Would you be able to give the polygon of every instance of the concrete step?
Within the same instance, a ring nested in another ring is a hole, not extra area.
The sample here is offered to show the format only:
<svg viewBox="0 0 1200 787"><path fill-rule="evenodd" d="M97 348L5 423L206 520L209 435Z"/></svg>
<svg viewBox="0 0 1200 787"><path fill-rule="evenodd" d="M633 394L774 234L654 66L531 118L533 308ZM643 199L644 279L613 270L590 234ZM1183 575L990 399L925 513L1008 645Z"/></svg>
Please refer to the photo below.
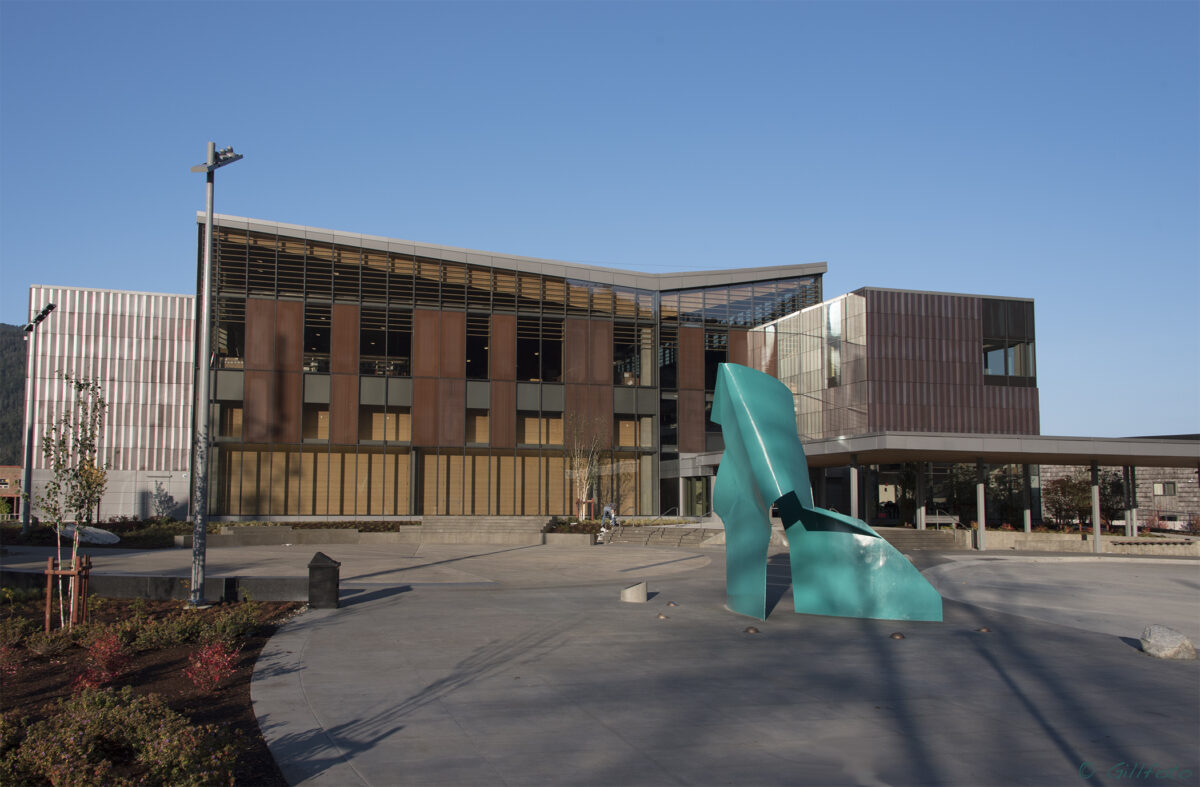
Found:
<svg viewBox="0 0 1200 787"><path fill-rule="evenodd" d="M494 516L426 516L422 518L421 542L426 544L538 545L543 543L543 533L549 521L548 517Z"/></svg>
<svg viewBox="0 0 1200 787"><path fill-rule="evenodd" d="M927 530L919 530L904 528L875 527L876 531L895 548L901 551L928 549L951 550L960 548L955 542L953 533L949 531Z"/></svg>

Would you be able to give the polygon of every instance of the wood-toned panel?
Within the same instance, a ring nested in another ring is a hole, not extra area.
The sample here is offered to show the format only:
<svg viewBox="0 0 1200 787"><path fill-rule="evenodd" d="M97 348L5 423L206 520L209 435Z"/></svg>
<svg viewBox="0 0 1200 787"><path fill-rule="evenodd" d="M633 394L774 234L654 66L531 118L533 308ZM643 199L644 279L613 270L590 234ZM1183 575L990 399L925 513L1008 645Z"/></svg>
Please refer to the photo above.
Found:
<svg viewBox="0 0 1200 787"><path fill-rule="evenodd" d="M565 318L564 323L563 371L563 379L565 383L583 383L587 382L588 367L587 363L589 339L589 320L582 318Z"/></svg>
<svg viewBox="0 0 1200 787"><path fill-rule="evenodd" d="M568 422L587 416L588 396L588 386L581 384L566 384L564 388L564 420Z"/></svg>
<svg viewBox="0 0 1200 787"><path fill-rule="evenodd" d="M275 301L251 298L246 301L245 365L247 370L269 370L274 368L275 308Z"/></svg>
<svg viewBox="0 0 1200 787"><path fill-rule="evenodd" d="M466 380L441 379L437 381L437 402L438 446L463 446L465 442L465 414Z"/></svg>
<svg viewBox="0 0 1200 787"><path fill-rule="evenodd" d="M334 374L359 374L360 316L359 306L355 304L341 304L335 303L332 307L331 348L330 369Z"/></svg>
<svg viewBox="0 0 1200 787"><path fill-rule="evenodd" d="M274 397L275 395L273 438L279 442L299 443L302 439L303 419L303 376L299 371L275 372Z"/></svg>
<svg viewBox="0 0 1200 787"><path fill-rule="evenodd" d="M589 356L589 373L588 382L594 384L612 384L613 374L613 361L612 357L613 349L612 322L606 320L589 320L589 337L590 341Z"/></svg>
<svg viewBox="0 0 1200 787"><path fill-rule="evenodd" d="M516 315L500 314L492 314L491 318L489 342L489 355L490 375L493 380L516 380Z"/></svg>
<svg viewBox="0 0 1200 787"><path fill-rule="evenodd" d="M358 416L359 406L358 375L335 374L331 376L330 401L330 442L336 444L354 444L358 442Z"/></svg>
<svg viewBox="0 0 1200 787"><path fill-rule="evenodd" d="M440 320L438 312L425 309L415 309L413 313L412 364L412 373L414 377L426 377L430 378L438 376L438 363L440 355Z"/></svg>
<svg viewBox="0 0 1200 787"><path fill-rule="evenodd" d="M275 305L274 326L275 337L274 360L274 368L281 371L300 372L302 365L303 337L303 304L297 301L277 301Z"/></svg>
<svg viewBox="0 0 1200 787"><path fill-rule="evenodd" d="M600 445L604 448L611 448L614 429L613 418L613 389L611 385L590 385L587 392L588 400L588 414L593 426L598 432L601 441Z"/></svg>
<svg viewBox="0 0 1200 787"><path fill-rule="evenodd" d="M440 315L441 333L440 363L439 376L445 378L465 378L465 314L461 312L442 312Z"/></svg>
<svg viewBox="0 0 1200 787"><path fill-rule="evenodd" d="M749 332L744 329L731 328L729 331L729 353L728 358L729 362L748 366L748 354L747 337Z"/></svg>
<svg viewBox="0 0 1200 787"><path fill-rule="evenodd" d="M490 389L489 433L489 443L492 447L511 448L516 445L516 383L509 381L492 381Z"/></svg>
<svg viewBox="0 0 1200 787"><path fill-rule="evenodd" d="M705 382L704 375L704 337L703 330L697 327L681 326L679 333L679 347L678 380L680 390L703 390Z"/></svg>
<svg viewBox="0 0 1200 787"><path fill-rule="evenodd" d="M248 443L262 443L269 442L271 438L272 410L274 382L272 371L247 370L244 377L243 408L243 440Z"/></svg>
<svg viewBox="0 0 1200 787"><path fill-rule="evenodd" d="M678 443L680 452L703 452L705 448L705 401L703 391L680 391L678 402Z"/></svg>
<svg viewBox="0 0 1200 787"><path fill-rule="evenodd" d="M413 380L412 431L412 444L416 446L437 446L437 380L430 378L418 378Z"/></svg>

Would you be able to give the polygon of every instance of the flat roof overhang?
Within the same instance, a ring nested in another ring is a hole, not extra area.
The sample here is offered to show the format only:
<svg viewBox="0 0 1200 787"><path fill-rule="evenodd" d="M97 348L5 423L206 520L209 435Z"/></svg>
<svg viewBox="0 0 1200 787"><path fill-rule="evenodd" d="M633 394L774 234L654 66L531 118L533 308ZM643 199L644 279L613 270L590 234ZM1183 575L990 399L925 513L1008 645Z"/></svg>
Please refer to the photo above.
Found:
<svg viewBox="0 0 1200 787"><path fill-rule="evenodd" d="M902 432L881 432L868 434L805 442L804 450L810 467L837 467L850 465L852 456L858 464L893 464L909 462L974 462L980 459L989 464L1037 464L1086 465L1094 461L1103 466L1200 467L1200 440L1188 438L1110 438Z"/></svg>

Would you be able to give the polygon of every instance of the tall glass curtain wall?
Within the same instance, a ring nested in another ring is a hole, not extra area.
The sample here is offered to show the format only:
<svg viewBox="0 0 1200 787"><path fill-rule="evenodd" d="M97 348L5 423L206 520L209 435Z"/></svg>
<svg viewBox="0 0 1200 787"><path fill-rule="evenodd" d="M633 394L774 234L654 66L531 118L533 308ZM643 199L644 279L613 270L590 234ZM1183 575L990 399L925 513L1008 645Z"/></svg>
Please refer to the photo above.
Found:
<svg viewBox="0 0 1200 787"><path fill-rule="evenodd" d="M555 515L576 511L568 457L584 435L599 440L598 479L586 498L596 507L613 501L624 514L655 514L659 451L704 450L703 423L698 438L678 428L680 410L694 426L708 409L717 362L733 360L765 366L776 353L773 342L748 338L749 329L820 300L820 276L685 291L657 292L277 235L217 227L214 286L214 431L212 511L217 515L401 516L426 514Z"/></svg>
<svg viewBox="0 0 1200 787"><path fill-rule="evenodd" d="M857 434L866 431L869 394L866 363L867 326L865 297L847 294L765 325L756 330L775 332L779 348L779 379L787 385L794 395L798 432L803 440L823 439L845 434Z"/></svg>

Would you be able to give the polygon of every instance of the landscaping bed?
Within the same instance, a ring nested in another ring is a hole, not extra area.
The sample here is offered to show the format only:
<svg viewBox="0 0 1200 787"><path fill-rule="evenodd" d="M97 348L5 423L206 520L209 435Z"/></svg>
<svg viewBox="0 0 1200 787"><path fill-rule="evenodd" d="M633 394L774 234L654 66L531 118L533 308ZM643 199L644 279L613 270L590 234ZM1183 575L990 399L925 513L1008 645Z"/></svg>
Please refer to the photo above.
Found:
<svg viewBox="0 0 1200 787"><path fill-rule="evenodd" d="M261 736L251 703L250 681L255 660L276 626L305 609L300 603L238 602L193 611L180 602L89 598L89 622L64 633L43 634L44 600L39 594L3 589L0 605L0 784L111 784L134 783L287 785Z"/></svg>

